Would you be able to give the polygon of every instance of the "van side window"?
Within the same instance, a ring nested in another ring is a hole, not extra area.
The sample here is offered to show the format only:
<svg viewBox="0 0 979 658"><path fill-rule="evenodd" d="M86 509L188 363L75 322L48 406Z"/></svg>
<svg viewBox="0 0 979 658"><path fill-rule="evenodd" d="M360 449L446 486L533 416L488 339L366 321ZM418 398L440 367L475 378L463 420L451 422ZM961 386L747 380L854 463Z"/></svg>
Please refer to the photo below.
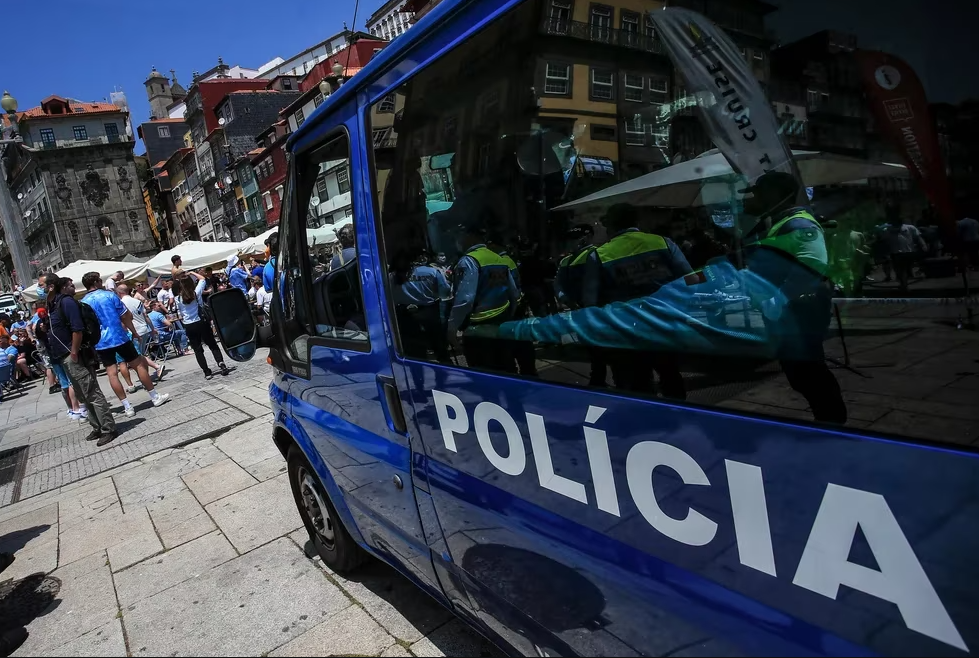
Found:
<svg viewBox="0 0 979 658"><path fill-rule="evenodd" d="M297 172L298 189L297 199L306 230L306 257L311 295L309 307L314 335L332 340L364 342L368 341L361 288L355 226L350 185L349 164L349 143L346 135L335 139L309 153L299 156Z"/></svg>
<svg viewBox="0 0 979 658"><path fill-rule="evenodd" d="M310 320L309 306L306 300L303 265L295 221L291 221L294 214L291 208L293 182L290 182L290 193L284 196L284 205L278 233L279 247L276 268L276 282L279 294L273 304L273 315L279 311L282 315L282 329L286 344L293 359L305 361L308 359L308 344Z"/></svg>
<svg viewBox="0 0 979 658"><path fill-rule="evenodd" d="M690 93L666 56L607 42L608 49L547 27L530 2L519 5L422 69L395 90L377 89L367 134L373 134L376 204L381 222L386 295L394 307L399 351L407 359L693 406L960 445L975 444L979 411L973 400L979 387L979 349L968 292L976 288L976 278L948 238L954 231L900 169L875 162L871 180L847 180L831 142L811 151L789 134L780 164L746 181L714 147L708 125L698 119L700 96ZM641 80L672 80L674 103L647 93L615 103ZM743 162L762 162L761 140L738 142ZM959 214L958 233L974 237L977 220ZM610 102L594 103L605 81ZM625 79L625 92L614 92L612 82ZM551 94L559 77L573 82ZM555 61L568 70L555 75ZM853 65L841 54L840 67Z"/></svg>

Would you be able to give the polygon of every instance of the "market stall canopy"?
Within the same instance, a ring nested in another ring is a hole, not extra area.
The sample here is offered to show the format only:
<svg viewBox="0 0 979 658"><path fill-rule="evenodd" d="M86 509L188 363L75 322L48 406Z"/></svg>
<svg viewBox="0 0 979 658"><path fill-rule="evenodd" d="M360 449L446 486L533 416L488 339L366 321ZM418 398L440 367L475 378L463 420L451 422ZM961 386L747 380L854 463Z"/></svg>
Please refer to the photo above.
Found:
<svg viewBox="0 0 979 658"><path fill-rule="evenodd" d="M278 228L272 228L254 237L245 239L239 243L239 250L244 254L259 254L264 253L265 247L265 242L270 235L278 231Z"/></svg>
<svg viewBox="0 0 979 658"><path fill-rule="evenodd" d="M98 271L104 280L121 270L127 281L142 280L146 277L146 263L140 263L117 261L104 261L78 260L55 273L60 277L70 278L75 282L77 290L82 290L82 279L85 274L92 271ZM32 302L38 299L36 282L23 291L24 299Z"/></svg>
<svg viewBox="0 0 979 658"><path fill-rule="evenodd" d="M336 241L336 230L346 224L351 222L351 218L346 218L330 226L319 227L313 229L307 228L307 247L328 245ZM241 242L238 247L243 254L263 254L265 249L265 240L273 233L277 232L279 228L273 228L259 235Z"/></svg>
<svg viewBox="0 0 979 658"><path fill-rule="evenodd" d="M558 206L552 210L565 210L589 207L594 209L605 208L617 203L626 203L643 206L684 208L729 202L733 186L739 184L740 176L735 173L726 158L715 149L690 160L676 164L610 187L569 203ZM811 151L792 151L805 185L811 187L834 184L879 177L905 177L909 174L903 165L868 161L830 153Z"/></svg>
<svg viewBox="0 0 979 658"><path fill-rule="evenodd" d="M178 254L182 260L182 266L184 270L192 270L207 266L212 266L224 263L237 254L241 243L186 241L174 248L162 252L148 261L145 265L148 276L169 278L172 265L171 257Z"/></svg>

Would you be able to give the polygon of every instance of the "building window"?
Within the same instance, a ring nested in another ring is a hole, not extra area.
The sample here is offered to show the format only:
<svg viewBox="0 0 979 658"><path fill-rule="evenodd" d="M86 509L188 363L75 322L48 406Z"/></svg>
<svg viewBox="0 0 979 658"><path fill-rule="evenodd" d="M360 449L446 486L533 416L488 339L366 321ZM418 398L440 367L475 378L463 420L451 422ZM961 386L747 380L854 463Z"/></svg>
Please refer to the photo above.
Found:
<svg viewBox="0 0 979 658"><path fill-rule="evenodd" d="M169 126L158 126L158 136L161 138L170 138L171 135Z"/></svg>
<svg viewBox="0 0 979 658"><path fill-rule="evenodd" d="M279 199L281 203L281 201L283 197L284 187L283 185L280 185L276 186L275 191Z"/></svg>
<svg viewBox="0 0 979 658"><path fill-rule="evenodd" d="M107 136L110 140L119 138L118 126L113 123L105 123L104 128Z"/></svg>
<svg viewBox="0 0 979 658"><path fill-rule="evenodd" d="M595 41L608 42L611 40L611 30L613 11L612 7L601 5L593 5L590 11L591 39Z"/></svg>
<svg viewBox="0 0 979 658"><path fill-rule="evenodd" d="M43 144L50 145L55 145L55 139L53 130L49 128L42 128L40 131L41 140Z"/></svg>
<svg viewBox="0 0 979 658"><path fill-rule="evenodd" d="M325 98L323 94L322 93L318 93L313 99L314 107L318 107L324 102Z"/></svg>
<svg viewBox="0 0 979 658"><path fill-rule="evenodd" d="M339 194L344 194L350 190L349 176L346 167L343 167L337 171L337 179Z"/></svg>
<svg viewBox="0 0 979 658"><path fill-rule="evenodd" d="M296 112L295 116L297 124L297 126L302 126L305 121L305 116L301 107Z"/></svg>
<svg viewBox="0 0 979 658"><path fill-rule="evenodd" d="M614 100L614 74L610 71L605 70L591 69L591 87L590 91L592 100L605 100L610 101Z"/></svg>
<svg viewBox="0 0 979 658"><path fill-rule="evenodd" d="M271 210L274 205L271 194L270 192L266 191L262 195L264 206L266 210Z"/></svg>
<svg viewBox="0 0 979 658"><path fill-rule="evenodd" d="M371 59L372 59L378 55L382 50L382 48L374 48L373 51Z"/></svg>
<svg viewBox="0 0 979 658"><path fill-rule="evenodd" d="M570 95L570 65L561 63L546 62L544 93L554 95Z"/></svg>
<svg viewBox="0 0 979 658"><path fill-rule="evenodd" d="M668 78L661 76L651 76L649 79L649 91L662 94L667 94L669 89Z"/></svg>
<svg viewBox="0 0 979 658"><path fill-rule="evenodd" d="M380 114L391 113L395 112L396 103L395 94L389 94L384 96L378 106L377 112Z"/></svg>
<svg viewBox="0 0 979 658"><path fill-rule="evenodd" d="M639 32L640 20L640 15L634 12L623 10L621 12L621 45L633 47L639 47L641 37Z"/></svg>
<svg viewBox="0 0 979 658"><path fill-rule="evenodd" d="M234 115L232 107L229 102L223 109L222 114L226 124L234 120Z"/></svg>
<svg viewBox="0 0 979 658"><path fill-rule="evenodd" d="M292 79L287 77L282 79L282 88L285 90L292 90Z"/></svg>
<svg viewBox="0 0 979 658"><path fill-rule="evenodd" d="M738 49L740 53L743 58L747 59L747 51L745 47L738 47Z"/></svg>
<svg viewBox="0 0 979 658"><path fill-rule="evenodd" d="M616 141L616 127L613 125L606 125L596 124L592 123L590 127L591 131L591 139L601 141Z"/></svg>
<svg viewBox="0 0 979 658"><path fill-rule="evenodd" d="M556 34L566 34L567 32L571 15L571 3L563 0L551 0L548 12L548 32Z"/></svg>
<svg viewBox="0 0 979 658"><path fill-rule="evenodd" d="M88 139L87 130L86 126L73 126L74 139L80 141Z"/></svg>
<svg viewBox="0 0 979 658"><path fill-rule="evenodd" d="M764 61L764 55L763 51L757 50L758 49L754 50L753 55L754 60L759 61Z"/></svg>
<svg viewBox="0 0 979 658"><path fill-rule="evenodd" d="M372 140L374 148L383 148L390 132L391 128L381 128L377 129L374 129L372 135Z"/></svg>
<svg viewBox="0 0 979 658"><path fill-rule="evenodd" d="M635 115L633 119L625 119L625 142L627 145L640 146L644 146L644 127L641 119L641 115Z"/></svg>
<svg viewBox="0 0 979 658"><path fill-rule="evenodd" d="M624 100L634 102L642 102L643 98L643 91L644 85L643 76L635 74L627 74L624 75Z"/></svg>
<svg viewBox="0 0 979 658"><path fill-rule="evenodd" d="M266 160L267 174L269 177L274 173L275 169L275 165L274 158L270 158Z"/></svg>

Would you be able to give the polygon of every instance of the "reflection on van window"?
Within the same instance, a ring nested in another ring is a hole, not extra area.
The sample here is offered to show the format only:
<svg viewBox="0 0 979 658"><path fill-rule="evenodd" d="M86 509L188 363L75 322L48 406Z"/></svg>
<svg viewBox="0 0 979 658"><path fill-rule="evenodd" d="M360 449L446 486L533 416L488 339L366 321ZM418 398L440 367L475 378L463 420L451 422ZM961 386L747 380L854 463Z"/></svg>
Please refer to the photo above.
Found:
<svg viewBox="0 0 979 658"><path fill-rule="evenodd" d="M371 111L372 130L384 130L385 140L375 143L376 191L382 221L388 292L394 301L401 351L407 358L637 396L960 444L979 439L974 399L979 389L979 346L967 295L979 282L936 209L909 175L895 146L864 139L873 113L861 91L856 63L847 50L814 43L805 51L779 49L747 62L774 110L771 117L744 116L739 101L722 100L746 138L733 150L717 137L708 115L720 107L712 89L689 86L677 73L655 33L636 44L594 37L548 21L547 2L526 2L383 99L395 112ZM839 129L826 127L827 99L806 92L810 64L848 81L838 103L848 118ZM763 143L785 155L752 150ZM782 83L769 84L774 67Z"/></svg>

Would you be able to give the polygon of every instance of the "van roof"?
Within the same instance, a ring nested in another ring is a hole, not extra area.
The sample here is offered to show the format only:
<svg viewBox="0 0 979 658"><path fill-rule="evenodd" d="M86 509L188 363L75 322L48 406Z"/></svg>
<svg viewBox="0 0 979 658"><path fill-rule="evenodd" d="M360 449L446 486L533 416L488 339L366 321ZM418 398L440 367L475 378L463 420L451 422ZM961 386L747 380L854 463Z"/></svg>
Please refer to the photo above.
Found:
<svg viewBox="0 0 979 658"><path fill-rule="evenodd" d="M286 149L291 150L298 140L302 139L308 134L315 131L322 119L332 111L334 105L341 106L349 99L355 97L357 92L370 84L378 73L426 38L430 34L440 28L443 17L474 1L472 0L443 0L410 29L402 34L370 60L365 67L343 84L322 103L288 139Z"/></svg>

